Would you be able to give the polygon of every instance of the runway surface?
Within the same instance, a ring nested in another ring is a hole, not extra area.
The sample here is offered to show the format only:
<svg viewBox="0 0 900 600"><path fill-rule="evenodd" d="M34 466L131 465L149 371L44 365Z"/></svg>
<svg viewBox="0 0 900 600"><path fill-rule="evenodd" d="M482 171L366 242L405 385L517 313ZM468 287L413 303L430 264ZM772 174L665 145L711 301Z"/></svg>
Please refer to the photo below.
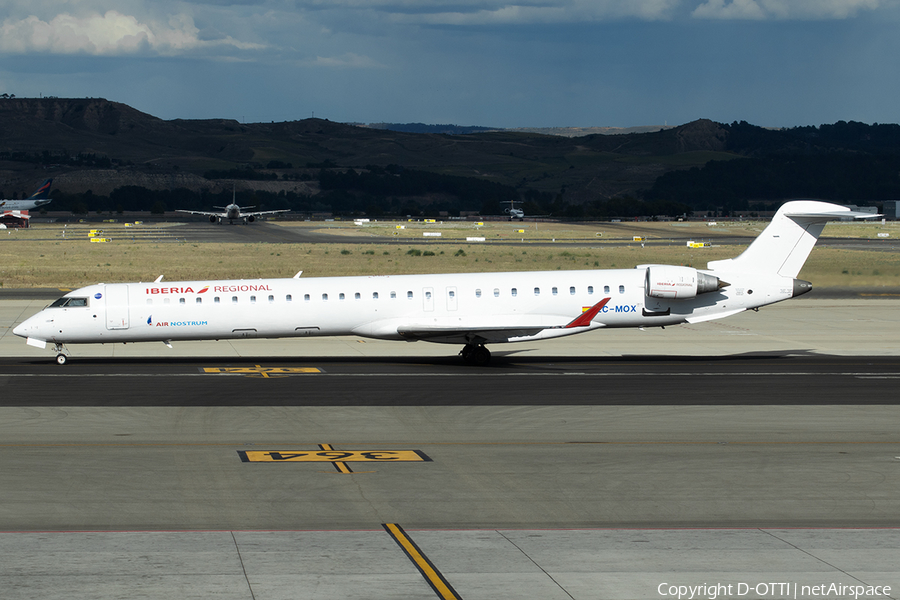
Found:
<svg viewBox="0 0 900 600"><path fill-rule="evenodd" d="M795 301L712 323L661 330L600 332L534 344L495 346L492 366L474 369L458 362L455 346L377 342L354 338L176 344L74 347L67 366L9 334L11 326L43 306L43 300L0 300L0 553L0 586L4 598L447 598L677 598L678 586L732 585L717 598L843 598L848 594L813 594L814 585L870 585L874 598L896 597L900 584L900 393L900 313L896 300ZM787 588L739 588L783 582ZM875 586L892 586L892 591L875 595Z"/></svg>
<svg viewBox="0 0 900 600"><path fill-rule="evenodd" d="M251 359L185 358L176 360L81 358L62 368L47 359L0 359L0 383L5 387L0 406L466 406L546 406L569 405L598 406L656 406L679 405L723 406L816 405L900 405L900 357L743 356L709 357L610 357L598 360L573 357L499 355L486 367L465 366L458 357L353 359L338 357L299 360L282 357L256 357Z"/></svg>

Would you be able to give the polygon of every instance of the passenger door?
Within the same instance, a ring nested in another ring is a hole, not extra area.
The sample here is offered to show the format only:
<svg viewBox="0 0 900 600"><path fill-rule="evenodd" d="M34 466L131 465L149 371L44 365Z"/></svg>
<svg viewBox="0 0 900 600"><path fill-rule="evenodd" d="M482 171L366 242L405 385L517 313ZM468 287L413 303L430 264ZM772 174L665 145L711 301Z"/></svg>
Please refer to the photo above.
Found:
<svg viewBox="0 0 900 600"><path fill-rule="evenodd" d="M105 286L106 312L106 319L107 329L112 330L121 330L129 328L129 310L128 303L129 299L128 288L128 284L111 284Z"/></svg>

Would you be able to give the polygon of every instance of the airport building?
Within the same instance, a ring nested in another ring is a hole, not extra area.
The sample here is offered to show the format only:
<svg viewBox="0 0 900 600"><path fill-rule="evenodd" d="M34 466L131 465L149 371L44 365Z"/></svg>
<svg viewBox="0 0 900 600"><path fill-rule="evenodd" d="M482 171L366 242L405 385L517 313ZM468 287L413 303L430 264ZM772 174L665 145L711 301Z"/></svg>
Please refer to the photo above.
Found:
<svg viewBox="0 0 900 600"><path fill-rule="evenodd" d="M29 224L30 216L27 210L22 211L16 210L14 211L3 211L0 215L0 223L3 227L1 228L28 228Z"/></svg>
<svg viewBox="0 0 900 600"><path fill-rule="evenodd" d="M885 201L883 206L883 210L884 218L888 220L896 220L900 219L900 201Z"/></svg>

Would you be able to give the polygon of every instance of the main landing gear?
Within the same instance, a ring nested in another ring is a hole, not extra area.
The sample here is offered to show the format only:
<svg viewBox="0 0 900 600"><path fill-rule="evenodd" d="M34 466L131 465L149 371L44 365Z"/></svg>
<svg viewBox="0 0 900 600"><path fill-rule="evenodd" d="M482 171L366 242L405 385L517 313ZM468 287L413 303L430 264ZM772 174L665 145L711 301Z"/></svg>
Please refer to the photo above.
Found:
<svg viewBox="0 0 900 600"><path fill-rule="evenodd" d="M482 344L468 344L459 352L465 363L478 366L485 366L490 362L491 354L489 350Z"/></svg>

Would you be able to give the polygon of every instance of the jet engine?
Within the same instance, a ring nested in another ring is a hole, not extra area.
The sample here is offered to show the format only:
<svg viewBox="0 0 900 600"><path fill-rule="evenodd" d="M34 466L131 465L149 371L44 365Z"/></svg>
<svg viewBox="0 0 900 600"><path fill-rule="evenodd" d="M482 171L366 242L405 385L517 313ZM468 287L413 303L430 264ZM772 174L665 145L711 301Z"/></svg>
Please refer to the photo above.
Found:
<svg viewBox="0 0 900 600"><path fill-rule="evenodd" d="M699 272L695 269L690 267L662 265L650 265L646 267L645 292L647 296L655 298L672 299L682 299L693 298L700 294L716 291L730 285L714 276Z"/></svg>
<svg viewBox="0 0 900 600"><path fill-rule="evenodd" d="M219 221L218 217L214 216L209 216L209 221L212 223L216 223Z"/></svg>
<svg viewBox="0 0 900 600"><path fill-rule="evenodd" d="M246 218L246 222L251 223L255 221L255 216L251 215Z"/></svg>

